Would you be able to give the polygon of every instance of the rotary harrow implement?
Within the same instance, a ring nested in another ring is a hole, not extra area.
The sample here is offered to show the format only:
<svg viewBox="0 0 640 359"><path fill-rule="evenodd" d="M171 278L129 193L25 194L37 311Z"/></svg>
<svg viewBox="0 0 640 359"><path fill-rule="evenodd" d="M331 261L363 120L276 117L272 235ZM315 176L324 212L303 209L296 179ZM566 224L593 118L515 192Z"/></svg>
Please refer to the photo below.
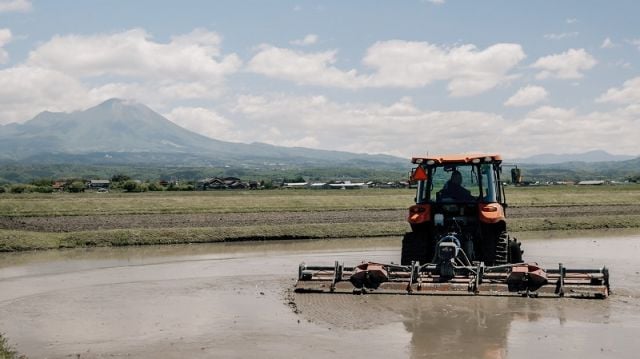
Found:
<svg viewBox="0 0 640 359"><path fill-rule="evenodd" d="M503 182L500 178L502 161L500 155L455 155L440 157L436 156L414 157L411 162L417 166L412 170L410 179L416 186L415 204L410 207L407 220L412 230L403 236L399 265L367 262L351 267L337 262L332 266L300 265L295 292L342 293L376 293L426 295L473 295L592 298L607 298L609 294L609 271L604 267L597 269L570 269L559 263L557 268L542 269L536 263L523 260L523 251L519 242L508 234L506 220L507 207Z"/></svg>
<svg viewBox="0 0 640 359"><path fill-rule="evenodd" d="M595 269L567 269L561 264L555 269L541 269L537 265L524 263L493 266L486 266L482 263L470 266L452 265L453 272L443 273L442 264L430 264L420 265L418 261L406 266L393 264L363 263L354 267L347 267L337 262L332 266L309 266L302 263L299 268L298 281L295 286L295 292L302 293L401 294L410 295L456 295L554 297L589 298L605 299L609 294L609 274L607 268Z"/></svg>

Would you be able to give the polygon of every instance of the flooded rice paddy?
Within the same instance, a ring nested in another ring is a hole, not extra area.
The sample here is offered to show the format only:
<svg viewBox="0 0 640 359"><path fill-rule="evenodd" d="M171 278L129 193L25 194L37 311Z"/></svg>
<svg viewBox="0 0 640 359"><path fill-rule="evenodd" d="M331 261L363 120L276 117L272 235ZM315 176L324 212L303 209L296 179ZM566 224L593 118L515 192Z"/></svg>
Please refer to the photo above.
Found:
<svg viewBox="0 0 640 359"><path fill-rule="evenodd" d="M606 264L611 270L613 295L606 300L544 299L485 297L364 296L344 295L294 294L288 291L294 283L299 262L331 265L336 259L352 265L366 260L385 262L399 262L400 238L359 239L111 248L0 254L0 329L19 352L31 358L105 357L176 358L245 358L250 357L273 358L377 357L408 358L531 358L535 357L636 358L640 345L640 235L631 233L608 233L557 239L530 235L523 238L526 259L555 268L560 261L568 267L599 267Z"/></svg>

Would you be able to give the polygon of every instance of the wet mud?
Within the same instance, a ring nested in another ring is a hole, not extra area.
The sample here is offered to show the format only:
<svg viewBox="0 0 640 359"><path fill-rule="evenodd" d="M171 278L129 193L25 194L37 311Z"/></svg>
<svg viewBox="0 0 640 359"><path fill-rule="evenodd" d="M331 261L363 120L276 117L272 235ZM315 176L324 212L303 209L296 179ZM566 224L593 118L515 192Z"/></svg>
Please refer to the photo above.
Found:
<svg viewBox="0 0 640 359"><path fill-rule="evenodd" d="M570 267L598 267L606 264L611 270L613 295L606 300L547 299L483 297L432 297L396 295L328 295L291 293L299 262L331 264L336 260L352 263L368 260L386 262L399 261L399 238L259 243L239 243L151 247L101 248L33 253L8 253L0 255L0 329L17 349L31 358L104 357L179 358L243 358L250 357L273 358L378 357L409 358L530 358L534 357L635 358L640 347L637 337L640 330L640 235L627 234L623 237L587 237L552 239L524 238L525 259L536 260L544 266L555 267L559 261Z"/></svg>

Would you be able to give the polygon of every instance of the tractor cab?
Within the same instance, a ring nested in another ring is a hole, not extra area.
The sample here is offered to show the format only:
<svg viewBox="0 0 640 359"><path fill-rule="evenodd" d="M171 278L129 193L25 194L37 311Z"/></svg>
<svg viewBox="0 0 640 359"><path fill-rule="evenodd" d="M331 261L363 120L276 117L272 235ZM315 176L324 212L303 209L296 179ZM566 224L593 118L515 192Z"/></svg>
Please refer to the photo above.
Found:
<svg viewBox="0 0 640 359"><path fill-rule="evenodd" d="M413 231L406 235L402 263L417 261L423 263L437 260L442 238L456 238L455 242L465 253L470 261L478 260L493 264L502 264L515 260L521 260L518 249L514 249L512 254L508 249L512 241L507 238L506 230L505 211L506 207L504 189L500 180L502 158L498 155L454 156L437 157L414 157L411 162L417 166L411 171L411 181L417 184L415 204L409 208L408 221Z"/></svg>
<svg viewBox="0 0 640 359"><path fill-rule="evenodd" d="M499 203L504 205L504 190L500 181L501 161L500 156L488 156L468 157L424 158L420 157L411 159L413 163L419 165L412 170L411 181L417 183L416 203Z"/></svg>

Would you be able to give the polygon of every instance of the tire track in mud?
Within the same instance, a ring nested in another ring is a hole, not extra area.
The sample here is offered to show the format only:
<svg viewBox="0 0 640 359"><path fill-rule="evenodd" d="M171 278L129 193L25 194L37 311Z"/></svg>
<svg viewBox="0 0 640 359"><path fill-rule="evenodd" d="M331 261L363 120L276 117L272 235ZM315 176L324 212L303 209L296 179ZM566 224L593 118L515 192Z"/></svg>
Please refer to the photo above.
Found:
<svg viewBox="0 0 640 359"><path fill-rule="evenodd" d="M403 316L395 311L393 307L399 305L398 301L403 302L411 298L405 298L398 296L382 295L384 296L341 294L293 293L289 296L289 306L306 321L313 323L323 323L335 327L345 329L365 329L380 326L399 321Z"/></svg>

